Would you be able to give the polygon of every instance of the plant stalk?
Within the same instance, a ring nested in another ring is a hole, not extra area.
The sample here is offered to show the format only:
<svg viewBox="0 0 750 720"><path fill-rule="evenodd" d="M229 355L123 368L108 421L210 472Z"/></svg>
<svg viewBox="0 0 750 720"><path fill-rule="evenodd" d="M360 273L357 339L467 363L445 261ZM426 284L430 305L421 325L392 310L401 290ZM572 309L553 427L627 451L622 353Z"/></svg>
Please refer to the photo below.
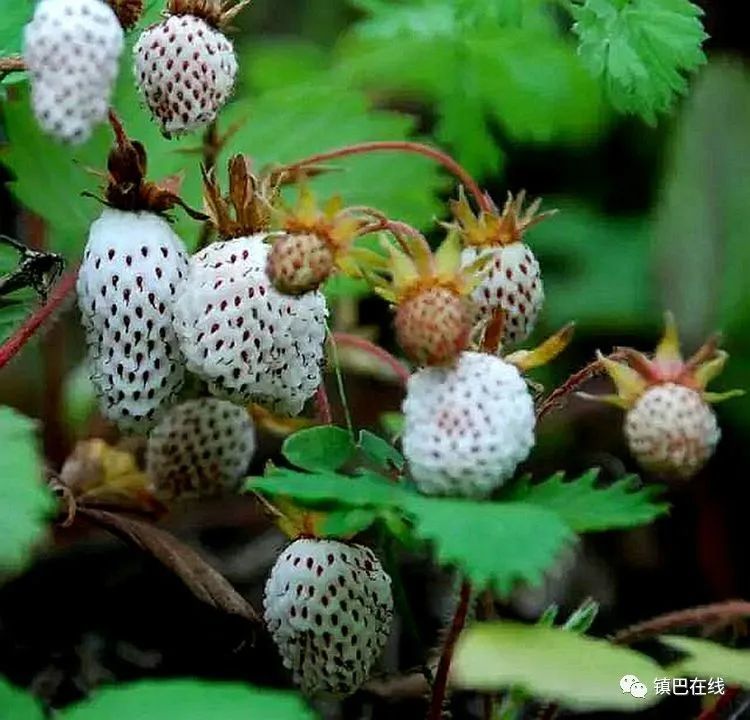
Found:
<svg viewBox="0 0 750 720"><path fill-rule="evenodd" d="M472 592L471 584L465 580L461 586L459 602L446 638L438 666L433 687L430 706L427 716L427 720L441 720L446 697L450 668L457 641L466 623Z"/></svg>

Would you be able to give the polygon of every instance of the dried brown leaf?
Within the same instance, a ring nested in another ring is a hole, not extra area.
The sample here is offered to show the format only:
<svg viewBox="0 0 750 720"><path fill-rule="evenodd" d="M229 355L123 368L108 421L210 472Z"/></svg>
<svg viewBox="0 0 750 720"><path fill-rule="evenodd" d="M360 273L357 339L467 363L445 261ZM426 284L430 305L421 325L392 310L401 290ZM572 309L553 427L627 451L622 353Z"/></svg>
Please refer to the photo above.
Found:
<svg viewBox="0 0 750 720"><path fill-rule="evenodd" d="M211 566L195 551L168 532L149 523L124 515L97 509L79 507L78 514L84 516L91 522L150 555L179 577L199 600L221 611L242 617L255 623L260 621L259 617L252 607L231 585L222 575Z"/></svg>

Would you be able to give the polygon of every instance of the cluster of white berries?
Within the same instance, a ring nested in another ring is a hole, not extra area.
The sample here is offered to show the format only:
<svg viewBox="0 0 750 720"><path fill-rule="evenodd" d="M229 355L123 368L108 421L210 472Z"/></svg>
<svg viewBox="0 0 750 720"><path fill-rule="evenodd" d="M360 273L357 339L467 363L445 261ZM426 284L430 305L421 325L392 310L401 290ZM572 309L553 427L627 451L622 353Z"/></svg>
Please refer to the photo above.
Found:
<svg viewBox="0 0 750 720"><path fill-rule="evenodd" d="M30 74L32 108L42 130L59 140L74 144L86 142L97 125L105 120L118 73L124 42L124 30L116 13L105 0L40 0L24 33L24 58ZM133 48L134 76L144 101L166 135L178 134L197 130L212 122L232 93L238 68L232 43L220 30L226 14L234 15L234 11L223 11L222 3L194 0L169 0L169 17L143 31Z"/></svg>

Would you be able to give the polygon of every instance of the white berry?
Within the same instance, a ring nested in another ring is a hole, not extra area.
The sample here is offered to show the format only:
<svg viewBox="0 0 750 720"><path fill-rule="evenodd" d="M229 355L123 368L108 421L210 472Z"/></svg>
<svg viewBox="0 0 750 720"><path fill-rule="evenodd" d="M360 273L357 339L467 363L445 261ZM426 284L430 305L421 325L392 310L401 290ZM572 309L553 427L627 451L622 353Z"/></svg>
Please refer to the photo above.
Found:
<svg viewBox="0 0 750 720"><path fill-rule="evenodd" d="M412 475L421 493L484 498L513 475L517 467L528 455L534 444L535 415L533 402L525 382L516 367L495 356L473 352L463 352L454 367L421 369L410 378L403 407L405 422L403 448Z"/></svg>

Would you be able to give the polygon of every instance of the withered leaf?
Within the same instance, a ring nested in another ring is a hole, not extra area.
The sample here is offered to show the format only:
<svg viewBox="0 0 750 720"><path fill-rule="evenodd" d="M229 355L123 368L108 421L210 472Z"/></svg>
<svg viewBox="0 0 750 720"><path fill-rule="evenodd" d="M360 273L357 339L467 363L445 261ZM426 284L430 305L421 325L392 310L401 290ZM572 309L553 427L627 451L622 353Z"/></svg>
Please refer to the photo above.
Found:
<svg viewBox="0 0 750 720"><path fill-rule="evenodd" d="M240 616L253 622L260 622L259 617L252 607L231 585L221 574L212 567L196 552L168 532L149 523L121 514L85 507L79 507L78 514L86 517L89 521L149 554L178 576L199 600L221 611Z"/></svg>

